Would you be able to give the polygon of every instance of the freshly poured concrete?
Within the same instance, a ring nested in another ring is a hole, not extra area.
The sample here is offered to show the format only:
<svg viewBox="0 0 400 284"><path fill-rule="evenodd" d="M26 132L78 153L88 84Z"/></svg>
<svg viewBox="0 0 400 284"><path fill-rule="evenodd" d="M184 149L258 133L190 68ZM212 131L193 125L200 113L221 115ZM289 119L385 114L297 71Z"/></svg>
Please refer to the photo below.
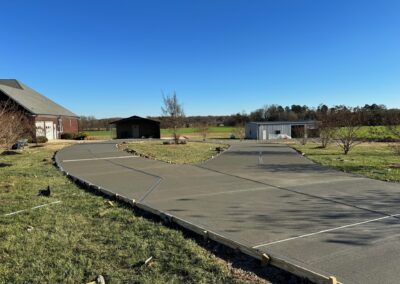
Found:
<svg viewBox="0 0 400 284"><path fill-rule="evenodd" d="M342 283L398 283L397 265L400 261L400 214L400 184L382 182L338 172L316 165L284 145L261 144L252 142L234 143L228 151L214 159L197 166L169 164L137 157L130 158L127 153L118 151L114 142L73 145L60 151L57 156L60 166L71 175L161 211L228 238L249 248L253 248L326 276L335 275Z"/></svg>

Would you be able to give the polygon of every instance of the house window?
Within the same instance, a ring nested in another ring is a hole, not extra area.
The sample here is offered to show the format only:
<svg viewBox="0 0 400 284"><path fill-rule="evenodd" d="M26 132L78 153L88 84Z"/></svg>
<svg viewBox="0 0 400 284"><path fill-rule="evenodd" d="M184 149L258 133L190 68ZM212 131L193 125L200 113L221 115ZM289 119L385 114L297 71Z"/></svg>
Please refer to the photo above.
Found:
<svg viewBox="0 0 400 284"><path fill-rule="evenodd" d="M277 135L281 134L281 130L275 130L275 134Z"/></svg>

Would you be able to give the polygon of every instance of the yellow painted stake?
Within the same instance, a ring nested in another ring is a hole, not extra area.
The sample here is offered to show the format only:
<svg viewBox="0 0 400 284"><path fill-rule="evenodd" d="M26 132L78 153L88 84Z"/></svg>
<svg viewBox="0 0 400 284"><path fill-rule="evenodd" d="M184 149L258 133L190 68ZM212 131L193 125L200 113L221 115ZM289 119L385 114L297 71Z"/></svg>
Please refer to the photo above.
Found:
<svg viewBox="0 0 400 284"><path fill-rule="evenodd" d="M332 276L330 276L329 279L329 284L338 284L336 277Z"/></svg>
<svg viewBox="0 0 400 284"><path fill-rule="evenodd" d="M268 265L270 261L270 257L266 254L265 253L261 255L261 264L262 266L266 266Z"/></svg>

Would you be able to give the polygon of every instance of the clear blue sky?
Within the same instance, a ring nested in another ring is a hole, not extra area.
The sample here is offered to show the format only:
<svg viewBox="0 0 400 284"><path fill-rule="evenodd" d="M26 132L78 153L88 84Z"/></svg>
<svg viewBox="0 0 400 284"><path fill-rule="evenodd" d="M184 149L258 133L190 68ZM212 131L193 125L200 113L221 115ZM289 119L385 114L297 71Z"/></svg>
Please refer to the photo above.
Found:
<svg viewBox="0 0 400 284"><path fill-rule="evenodd" d="M287 0L167 1L123 1L61 0L5 1L1 3L0 78L16 78L80 115L94 115L98 117L141 115L159 115L162 102L161 91L169 93L175 90L188 115L227 114L244 111L248 112L267 104L303 104L315 106L321 103L355 105L379 103L392 107L400 107L400 0L357 1L345 0Z"/></svg>

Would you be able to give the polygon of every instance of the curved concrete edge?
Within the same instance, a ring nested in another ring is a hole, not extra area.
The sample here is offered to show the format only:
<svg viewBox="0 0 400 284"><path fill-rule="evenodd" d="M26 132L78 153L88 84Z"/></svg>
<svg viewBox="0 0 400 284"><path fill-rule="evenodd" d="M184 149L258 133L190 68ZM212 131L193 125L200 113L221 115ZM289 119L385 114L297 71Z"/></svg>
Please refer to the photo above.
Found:
<svg viewBox="0 0 400 284"><path fill-rule="evenodd" d="M128 205L159 217L164 223L173 223L186 230L193 232L202 237L216 242L235 250L237 250L260 261L262 265L271 265L300 277L306 278L315 283L320 284L343 284L338 282L335 277L328 277L298 265L292 263L273 255L268 255L260 250L249 247L221 235L215 232L206 229L200 226L152 207L148 205L115 193L112 191L101 187L74 176L65 171L61 164L60 160L58 156L60 150L55 152L54 158L56 166L60 169L60 171L75 183L85 187L90 190L95 190L105 195L123 202Z"/></svg>

